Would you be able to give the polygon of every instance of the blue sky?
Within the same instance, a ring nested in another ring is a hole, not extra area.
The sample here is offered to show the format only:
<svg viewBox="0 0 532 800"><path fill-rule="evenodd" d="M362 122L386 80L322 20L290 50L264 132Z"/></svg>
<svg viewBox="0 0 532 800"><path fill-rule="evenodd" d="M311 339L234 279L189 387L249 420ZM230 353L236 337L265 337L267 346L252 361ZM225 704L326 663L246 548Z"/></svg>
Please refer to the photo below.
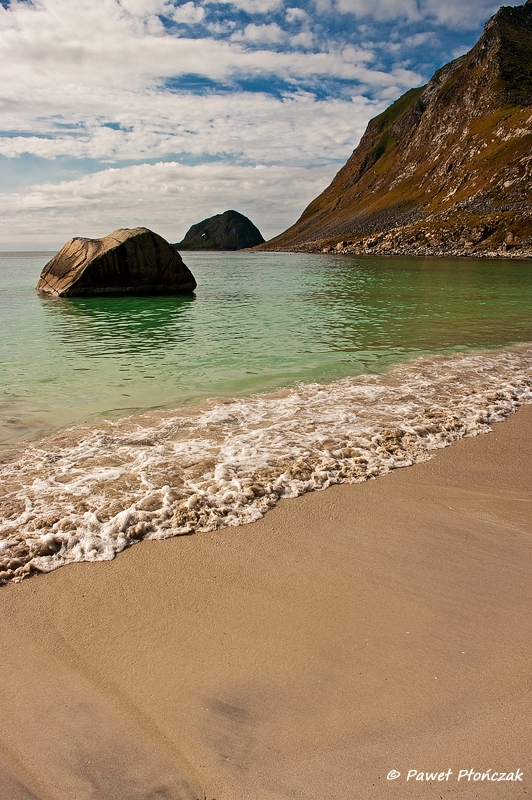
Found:
<svg viewBox="0 0 532 800"><path fill-rule="evenodd" d="M118 227L148 226L173 242L181 239L191 224L232 207L248 215L268 238L292 224L310 200L326 186L357 145L368 121L409 88L425 83L437 68L472 47L486 22L501 4L490 0L238 0L229 3L210 0L0 0L0 249L56 249L73 236L103 236Z"/></svg>

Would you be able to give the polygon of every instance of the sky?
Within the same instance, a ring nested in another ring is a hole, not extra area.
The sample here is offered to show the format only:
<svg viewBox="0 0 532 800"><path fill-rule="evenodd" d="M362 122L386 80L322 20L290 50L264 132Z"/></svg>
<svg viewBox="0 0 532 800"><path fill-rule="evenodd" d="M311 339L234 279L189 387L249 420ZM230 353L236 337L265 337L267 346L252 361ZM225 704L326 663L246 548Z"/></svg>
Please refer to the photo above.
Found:
<svg viewBox="0 0 532 800"><path fill-rule="evenodd" d="M192 223L232 208L247 215L268 239L293 224L309 202L325 188L356 147L370 118L381 112L408 89L426 83L437 68L473 47L486 21L502 4L494 0L208 0L0 0L0 250L57 250L72 236L101 237L120 227L147 226L172 242L181 240Z"/></svg>

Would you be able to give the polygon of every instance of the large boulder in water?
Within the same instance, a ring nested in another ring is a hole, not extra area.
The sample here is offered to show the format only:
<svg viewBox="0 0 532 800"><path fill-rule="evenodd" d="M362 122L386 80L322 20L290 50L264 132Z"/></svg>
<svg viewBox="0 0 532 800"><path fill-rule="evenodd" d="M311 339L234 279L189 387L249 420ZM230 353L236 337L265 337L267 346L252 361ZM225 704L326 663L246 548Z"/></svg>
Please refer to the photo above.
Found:
<svg viewBox="0 0 532 800"><path fill-rule="evenodd" d="M131 229L120 229L100 239L92 239L77 237L70 240L43 269L37 287L40 292L57 296L80 296L110 294L177 294L193 292L197 284L192 274L173 245L157 234L143 227Z"/></svg>
<svg viewBox="0 0 532 800"><path fill-rule="evenodd" d="M216 215L194 225L189 229L183 240L175 246L184 250L236 250L253 247L265 241L257 227L245 216L233 210L229 210L221 214Z"/></svg>

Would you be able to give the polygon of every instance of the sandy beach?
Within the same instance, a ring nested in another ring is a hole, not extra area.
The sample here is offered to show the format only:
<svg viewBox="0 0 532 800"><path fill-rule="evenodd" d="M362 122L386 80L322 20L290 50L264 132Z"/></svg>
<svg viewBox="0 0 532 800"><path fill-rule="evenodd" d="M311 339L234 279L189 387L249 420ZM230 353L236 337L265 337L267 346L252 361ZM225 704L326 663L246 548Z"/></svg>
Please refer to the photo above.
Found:
<svg viewBox="0 0 532 800"><path fill-rule="evenodd" d="M531 657L532 406L526 406L487 435L459 441L426 462L362 484L341 486L282 502L255 524L157 542L139 543L110 562L75 564L0 590L2 721L0 737L0 799L5 800L275 800L357 800L389 798L521 798L532 793ZM475 778L478 772L513 777L493 782ZM386 779L392 769L402 773L394 780ZM446 774L439 781L424 773Z"/></svg>

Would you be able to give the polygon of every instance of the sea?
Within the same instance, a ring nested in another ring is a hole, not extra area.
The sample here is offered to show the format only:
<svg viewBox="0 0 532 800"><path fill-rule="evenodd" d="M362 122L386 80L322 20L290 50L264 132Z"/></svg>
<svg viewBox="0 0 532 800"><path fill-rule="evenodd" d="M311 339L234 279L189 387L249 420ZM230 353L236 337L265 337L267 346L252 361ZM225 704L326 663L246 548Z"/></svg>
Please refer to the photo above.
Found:
<svg viewBox="0 0 532 800"><path fill-rule="evenodd" d="M280 500L335 484L360 482L426 460L455 440L484 433L523 404L532 402L532 261L240 252L186 253L185 258L199 285L193 297L100 297L61 299L41 297L34 291L41 269L53 254L44 252L0 253L0 583L15 581L73 562L108 560L138 540L164 538L253 522Z"/></svg>

